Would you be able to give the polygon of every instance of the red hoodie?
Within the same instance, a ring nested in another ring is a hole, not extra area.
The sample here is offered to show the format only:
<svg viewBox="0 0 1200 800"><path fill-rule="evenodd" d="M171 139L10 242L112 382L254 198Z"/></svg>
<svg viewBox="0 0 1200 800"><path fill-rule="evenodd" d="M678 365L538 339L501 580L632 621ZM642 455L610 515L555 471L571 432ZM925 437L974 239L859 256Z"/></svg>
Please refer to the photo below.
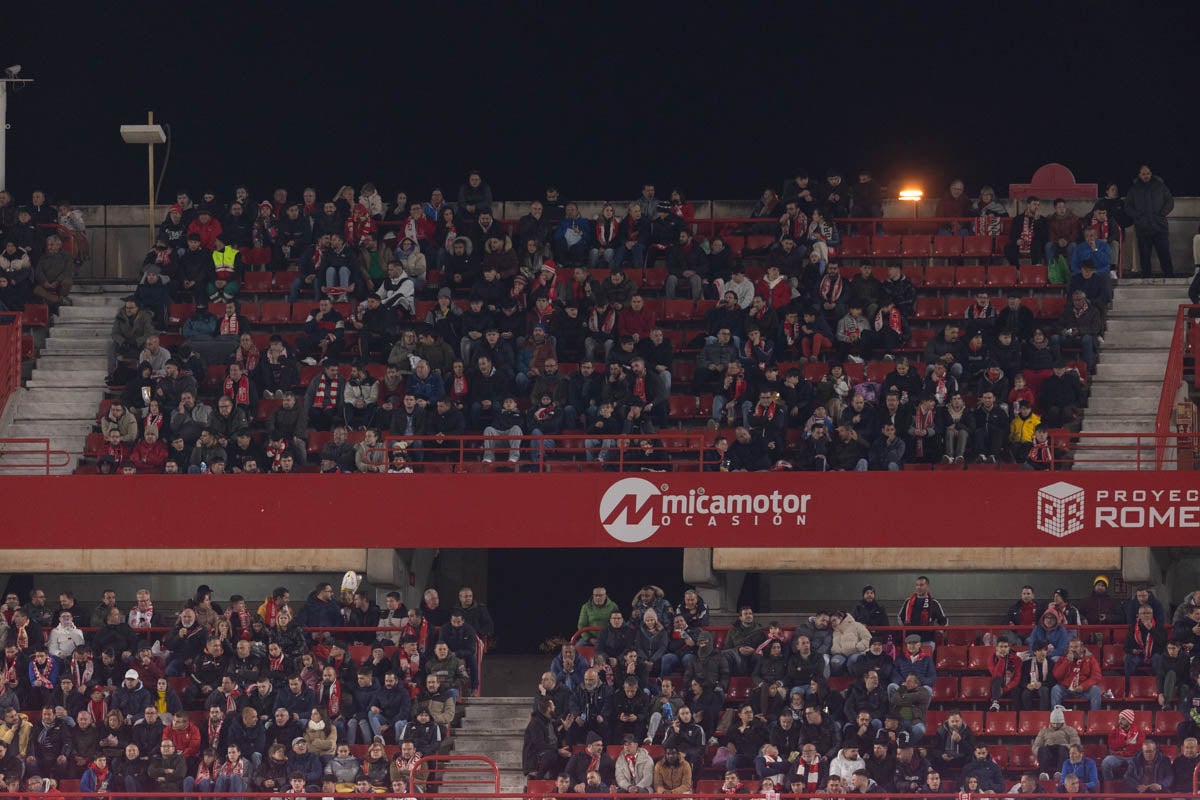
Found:
<svg viewBox="0 0 1200 800"><path fill-rule="evenodd" d="M1068 690L1077 678L1079 686L1079 691L1085 691L1091 687L1099 684L1101 677L1101 668L1096 658L1085 651L1084 655L1074 662L1070 661L1065 654L1054 665L1053 672L1056 682Z"/></svg>

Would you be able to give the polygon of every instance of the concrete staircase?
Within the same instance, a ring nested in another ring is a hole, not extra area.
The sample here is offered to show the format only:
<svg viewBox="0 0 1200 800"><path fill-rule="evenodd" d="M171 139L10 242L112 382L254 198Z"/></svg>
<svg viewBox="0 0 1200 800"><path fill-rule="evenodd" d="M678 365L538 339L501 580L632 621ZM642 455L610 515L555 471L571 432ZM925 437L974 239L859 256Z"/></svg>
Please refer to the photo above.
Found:
<svg viewBox="0 0 1200 800"><path fill-rule="evenodd" d="M1083 433L1152 432L1179 303L1186 302L1188 279L1184 278L1122 279L1114 294L1113 307L1109 314L1104 344L1100 349L1098 371L1091 383L1091 394L1082 427ZM1130 437L1088 443L1080 458L1080 467L1099 470L1137 469L1137 459L1154 458L1154 442Z"/></svg>
<svg viewBox="0 0 1200 800"><path fill-rule="evenodd" d="M482 755L491 758L500 768L502 793L515 793L524 791L526 778L521 769L521 754L524 729L528 723L532 706L532 694L528 697L472 697L464 708L465 713L454 739L454 753L458 755ZM484 793L486 788L454 784L452 772L447 783L440 789L444 793Z"/></svg>
<svg viewBox="0 0 1200 800"><path fill-rule="evenodd" d="M120 285L75 285L71 295L74 305L61 308L25 388L13 396L14 409L9 422L0 433L0 438L49 438L51 449L69 453L68 464L50 469L52 474L71 474L81 457L87 435L92 430L104 392L107 373L107 351L112 322L121 303L132 287ZM5 465L4 474L44 474L44 468L34 465L40 462L35 456L0 452L0 463Z"/></svg>

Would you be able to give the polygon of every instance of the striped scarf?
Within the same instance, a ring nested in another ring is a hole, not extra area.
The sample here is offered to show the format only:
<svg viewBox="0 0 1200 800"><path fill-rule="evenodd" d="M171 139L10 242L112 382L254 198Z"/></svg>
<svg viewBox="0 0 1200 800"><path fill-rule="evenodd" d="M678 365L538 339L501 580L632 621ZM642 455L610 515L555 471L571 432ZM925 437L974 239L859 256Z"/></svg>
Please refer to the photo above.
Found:
<svg viewBox="0 0 1200 800"><path fill-rule="evenodd" d="M319 380L313 404L315 408L324 409L336 407L339 401L339 386L337 377L331 380L323 374Z"/></svg>
<svg viewBox="0 0 1200 800"><path fill-rule="evenodd" d="M129 626L136 630L150 629L151 625L153 613L153 605L151 601L148 601L145 610L139 606L131 610L128 621Z"/></svg>
<svg viewBox="0 0 1200 800"><path fill-rule="evenodd" d="M233 776L242 777L244 773L244 760L240 758L238 760L225 762L218 770L218 774L225 777L231 777Z"/></svg>
<svg viewBox="0 0 1200 800"><path fill-rule="evenodd" d="M230 316L223 316L220 325L220 331L221 335L239 335L239 322L237 314Z"/></svg>

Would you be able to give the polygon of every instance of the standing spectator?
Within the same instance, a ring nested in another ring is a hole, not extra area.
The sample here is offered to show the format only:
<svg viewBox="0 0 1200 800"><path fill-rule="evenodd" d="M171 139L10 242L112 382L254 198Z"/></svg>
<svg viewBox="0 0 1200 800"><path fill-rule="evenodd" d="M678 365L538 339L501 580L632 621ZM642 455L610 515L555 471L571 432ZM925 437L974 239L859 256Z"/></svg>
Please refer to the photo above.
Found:
<svg viewBox="0 0 1200 800"><path fill-rule="evenodd" d="M1140 277L1149 277L1151 273L1151 249L1157 254L1162 272L1167 277L1173 277L1174 271L1171 257L1168 230L1168 216L1174 208L1174 201L1170 191L1160 177L1153 175L1149 166L1144 164L1139 169L1137 178L1130 187L1125 201L1126 209L1132 218L1133 226L1137 235L1138 264Z"/></svg>
<svg viewBox="0 0 1200 800"><path fill-rule="evenodd" d="M948 619L939 602L932 597L929 579L925 576L917 576L914 592L904 603L898 613L898 620L901 626L943 626L948 624Z"/></svg>
<svg viewBox="0 0 1200 800"><path fill-rule="evenodd" d="M862 601L854 607L853 618L869 628L889 625L887 611L876 601L876 591L872 585L866 585L862 591Z"/></svg>
<svg viewBox="0 0 1200 800"><path fill-rule="evenodd" d="M1040 200L1036 197L1028 197L1025 212L1013 220L1010 226L1009 241L1004 250L1008 263L1013 266L1019 266L1021 256L1030 258L1031 262L1038 260L1038 256L1045 253L1049 237L1046 219L1039 216Z"/></svg>

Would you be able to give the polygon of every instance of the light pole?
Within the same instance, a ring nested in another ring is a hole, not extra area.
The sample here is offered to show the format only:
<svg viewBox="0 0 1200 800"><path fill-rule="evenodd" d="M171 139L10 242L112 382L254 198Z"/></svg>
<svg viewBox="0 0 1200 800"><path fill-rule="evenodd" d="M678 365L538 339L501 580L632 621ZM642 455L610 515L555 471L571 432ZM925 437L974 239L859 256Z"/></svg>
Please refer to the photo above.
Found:
<svg viewBox="0 0 1200 800"><path fill-rule="evenodd" d="M914 218L919 217L919 204L923 197L923 191L918 188L908 188L899 192L899 198L901 201L910 202L914 209Z"/></svg>
<svg viewBox="0 0 1200 800"><path fill-rule="evenodd" d="M150 245L154 244L156 231L155 196L155 174L154 145L166 143L166 135L161 125L154 124L154 112L148 112L148 120L146 125L120 125L120 133L124 141L129 144L146 144L148 149L148 189Z"/></svg>
<svg viewBox="0 0 1200 800"><path fill-rule="evenodd" d="M21 65L17 64L5 69L0 80L0 190L7 188L6 179L6 140L8 127L7 120L7 96L10 91L16 91L33 82L33 79L18 77L22 69Z"/></svg>

